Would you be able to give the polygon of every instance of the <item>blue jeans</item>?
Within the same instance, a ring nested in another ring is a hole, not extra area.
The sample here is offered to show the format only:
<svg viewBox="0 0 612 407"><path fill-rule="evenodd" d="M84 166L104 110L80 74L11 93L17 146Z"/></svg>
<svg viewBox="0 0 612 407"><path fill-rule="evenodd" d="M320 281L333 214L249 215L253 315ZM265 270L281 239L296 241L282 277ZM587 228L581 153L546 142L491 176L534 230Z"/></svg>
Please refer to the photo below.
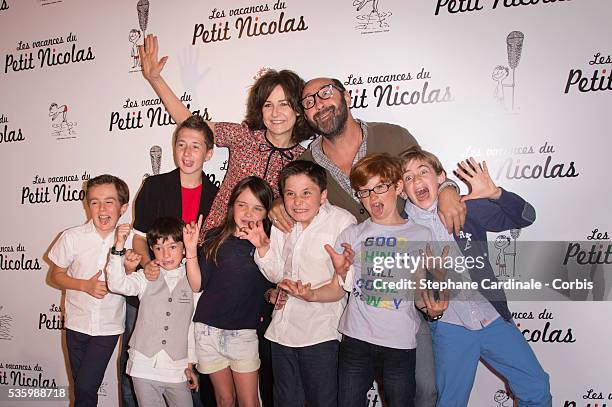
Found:
<svg viewBox="0 0 612 407"><path fill-rule="evenodd" d="M500 317L485 328L478 330L469 330L463 326L437 321L431 324L438 395L438 407L467 406L478 364L480 359L505 378L520 407L549 407L553 404L549 386L549 376L542 368L532 350L517 327L511 322L506 321Z"/></svg>
<svg viewBox="0 0 612 407"><path fill-rule="evenodd" d="M397 349L376 345L350 337L345 335L340 345L339 364L339 407L368 407L367 393L375 379L379 384L379 390L385 402L385 406L392 407L414 407L416 349Z"/></svg>
<svg viewBox="0 0 612 407"><path fill-rule="evenodd" d="M303 407L305 402L310 407L337 407L337 393L338 341L333 340L310 346L300 347L288 347L272 342L272 364L274 372L274 405L285 407Z"/></svg>

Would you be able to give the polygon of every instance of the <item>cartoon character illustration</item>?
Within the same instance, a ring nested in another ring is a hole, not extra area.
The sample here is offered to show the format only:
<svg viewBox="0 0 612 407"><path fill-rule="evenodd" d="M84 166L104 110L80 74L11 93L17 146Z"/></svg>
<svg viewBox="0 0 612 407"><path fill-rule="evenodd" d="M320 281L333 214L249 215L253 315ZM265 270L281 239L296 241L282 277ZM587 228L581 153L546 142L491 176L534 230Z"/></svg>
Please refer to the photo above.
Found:
<svg viewBox="0 0 612 407"><path fill-rule="evenodd" d="M503 106L507 108L506 101L505 87L511 88L511 99L510 106L512 111L516 109L515 102L515 89L516 85L515 76L515 71L519 64L522 53L524 38L524 34L519 31L511 31L506 38L506 42L508 66L497 65L493 70L492 79L497 82L496 88L494 94L495 99ZM504 80L510 76L510 68L512 72L511 84L504 83Z"/></svg>
<svg viewBox="0 0 612 407"><path fill-rule="evenodd" d="M507 271L506 256L510 254L506 252L506 248L510 246L510 238L504 235L499 235L495 240L494 245L498 252L495 264L498 266L498 272L497 276L509 277Z"/></svg>
<svg viewBox="0 0 612 407"><path fill-rule="evenodd" d="M137 68L141 66L141 62L139 58L138 47L137 49L139 39L141 38L141 31L137 29L131 29L129 33L128 39L131 44L132 42L131 55L133 62L132 68L133 69Z"/></svg>
<svg viewBox="0 0 612 407"><path fill-rule="evenodd" d="M371 2L371 11L367 14L358 15L357 19L361 22L355 27L360 30L364 30L389 27L389 25L386 21L387 18L391 16L392 12L381 12L378 7L379 1L381 0L354 0L353 5L359 13L367 4Z"/></svg>
<svg viewBox="0 0 612 407"><path fill-rule="evenodd" d="M505 403L510 400L510 398L509 394L505 391L500 389L494 394L493 399L497 404L497 406L495 407L510 407L512 406L507 406Z"/></svg>
<svg viewBox="0 0 612 407"><path fill-rule="evenodd" d="M72 123L67 121L67 117L68 107L65 105L59 105L56 103L51 103L49 110L49 117L51 117L52 124L53 130L52 135L58 137L65 138L69 138L76 133L73 128L76 123Z"/></svg>
<svg viewBox="0 0 612 407"><path fill-rule="evenodd" d="M12 339L11 328L12 321L12 317L11 316L7 314L2 314L4 315L0 315L0 340L8 340ZM0 312L3 308L3 306L0 306Z"/></svg>
<svg viewBox="0 0 612 407"><path fill-rule="evenodd" d="M107 396L107 387L108 383L107 382L103 382L99 387L98 392L97 394L101 396Z"/></svg>
<svg viewBox="0 0 612 407"><path fill-rule="evenodd" d="M509 68L505 66L499 65L494 68L492 75L492 79L497 82L497 84L494 93L495 98L501 105L505 107L505 87L511 87L512 85L504 83L504 80L508 78L509 74Z"/></svg>

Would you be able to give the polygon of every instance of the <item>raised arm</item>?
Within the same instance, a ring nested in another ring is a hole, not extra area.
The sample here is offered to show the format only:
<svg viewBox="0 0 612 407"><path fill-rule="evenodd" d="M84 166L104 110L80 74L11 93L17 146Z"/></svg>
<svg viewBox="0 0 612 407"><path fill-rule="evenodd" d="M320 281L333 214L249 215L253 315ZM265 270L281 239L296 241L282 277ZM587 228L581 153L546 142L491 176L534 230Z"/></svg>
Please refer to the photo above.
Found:
<svg viewBox="0 0 612 407"><path fill-rule="evenodd" d="M109 261L106 268L106 277L109 290L116 293L124 295L140 295L145 291L147 283L142 273L136 273L130 272L137 267L142 257L130 249L124 256L113 254L109 255ZM114 246L116 251L121 252L125 247L125 243L129 234L131 229L129 224L121 224L116 228Z"/></svg>
<svg viewBox="0 0 612 407"><path fill-rule="evenodd" d="M478 163L473 158L469 159L459 164L456 172L459 176L470 188L470 193L461 199L477 214L476 219L487 231L498 232L514 228L522 228L530 225L536 220L535 208L518 195L500 188L495 184L490 176L486 162Z"/></svg>
<svg viewBox="0 0 612 407"><path fill-rule="evenodd" d="M162 102L174 121L178 124L192 115L190 111L181 101L161 76L161 73L168 59L167 55L158 60L158 51L159 49L157 36L148 33L144 40L144 44L138 47L142 68L142 73ZM214 133L214 122L206 122Z"/></svg>
<svg viewBox="0 0 612 407"><path fill-rule="evenodd" d="M202 276L198 256L198 248L197 243L203 219L203 217L200 213L197 223L192 221L191 223L186 225L183 229L183 242L185 246L186 270L189 284L193 292L198 292L201 290Z"/></svg>

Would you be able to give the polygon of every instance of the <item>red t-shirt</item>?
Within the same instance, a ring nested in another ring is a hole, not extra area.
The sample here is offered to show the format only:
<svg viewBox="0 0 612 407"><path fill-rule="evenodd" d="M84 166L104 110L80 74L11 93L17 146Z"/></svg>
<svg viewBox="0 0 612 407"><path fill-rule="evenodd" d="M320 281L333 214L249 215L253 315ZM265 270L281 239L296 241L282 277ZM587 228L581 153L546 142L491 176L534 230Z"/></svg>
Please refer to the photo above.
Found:
<svg viewBox="0 0 612 407"><path fill-rule="evenodd" d="M185 223L189 223L193 221L197 221L198 212L199 212L201 194L202 190L202 183L200 185L194 188L189 188L181 187L182 201L182 219Z"/></svg>

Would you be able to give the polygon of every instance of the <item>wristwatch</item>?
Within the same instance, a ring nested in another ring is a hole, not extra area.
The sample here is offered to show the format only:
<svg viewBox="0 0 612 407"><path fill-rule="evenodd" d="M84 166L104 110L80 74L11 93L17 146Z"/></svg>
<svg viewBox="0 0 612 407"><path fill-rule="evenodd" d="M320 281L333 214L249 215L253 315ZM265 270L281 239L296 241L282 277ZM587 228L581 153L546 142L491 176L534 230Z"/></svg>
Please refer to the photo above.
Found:
<svg viewBox="0 0 612 407"><path fill-rule="evenodd" d="M120 251L116 250L115 246L112 246L110 252L112 255L116 255L121 256L125 255L126 251L125 247L121 250Z"/></svg>

